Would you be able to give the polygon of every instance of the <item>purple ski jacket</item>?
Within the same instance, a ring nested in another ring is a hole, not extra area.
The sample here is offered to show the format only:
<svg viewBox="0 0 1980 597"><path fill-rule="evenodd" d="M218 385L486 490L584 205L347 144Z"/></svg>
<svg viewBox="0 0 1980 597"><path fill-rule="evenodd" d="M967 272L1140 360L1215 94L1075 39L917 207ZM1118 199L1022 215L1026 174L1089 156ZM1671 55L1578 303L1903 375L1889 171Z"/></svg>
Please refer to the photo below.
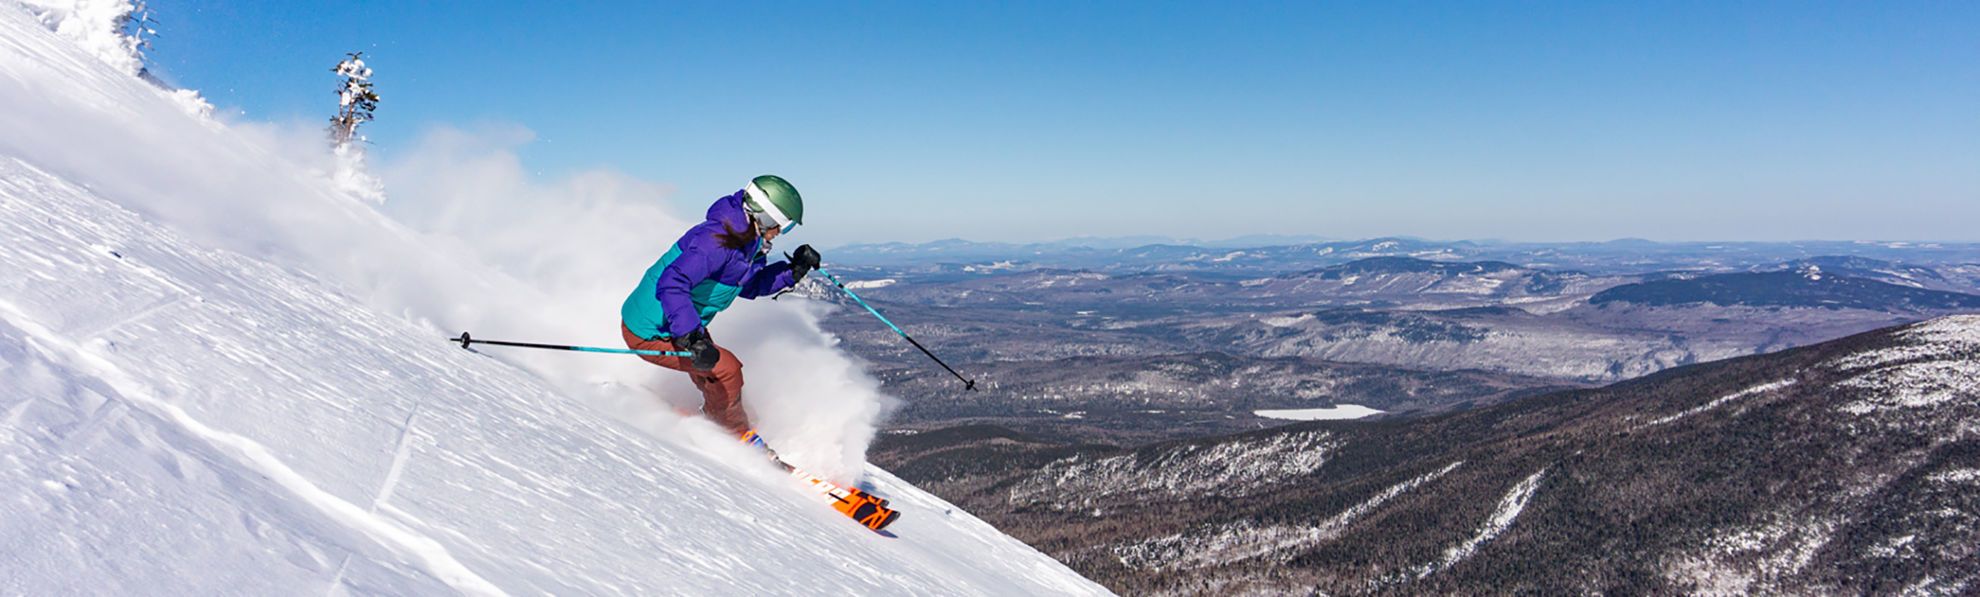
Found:
<svg viewBox="0 0 1980 597"><path fill-rule="evenodd" d="M622 304L622 321L634 334L649 340L683 336L707 324L738 297L751 299L780 292L795 283L787 261L766 265L764 240L759 238L741 250L723 247L717 236L727 230L746 231L750 224L743 207L744 192L740 191L715 201L707 211L706 220L690 229L646 271L639 285Z"/></svg>

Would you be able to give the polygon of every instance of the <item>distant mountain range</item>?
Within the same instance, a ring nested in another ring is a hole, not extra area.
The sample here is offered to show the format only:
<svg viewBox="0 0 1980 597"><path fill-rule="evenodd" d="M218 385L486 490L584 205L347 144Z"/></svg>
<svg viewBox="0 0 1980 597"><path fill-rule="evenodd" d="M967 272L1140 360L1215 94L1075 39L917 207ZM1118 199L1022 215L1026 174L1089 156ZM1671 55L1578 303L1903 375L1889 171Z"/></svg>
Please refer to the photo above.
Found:
<svg viewBox="0 0 1980 597"><path fill-rule="evenodd" d="M888 436L873 451L877 463L965 507L1123 594L1197 593L1452 594L1510 593L1959 594L1980 584L1980 418L1980 316L1956 316L1771 354L1686 367L1596 390L1567 391L1435 417L1298 424L1258 432L1125 449L1047 440L982 425Z"/></svg>
<svg viewBox="0 0 1980 597"><path fill-rule="evenodd" d="M1090 355L1146 355L1210 352L1261 357L1301 357L1420 370L1482 370L1582 382L1611 382L1685 364L1778 350L1899 323L1980 309L1980 281L1965 264L1919 265L1844 256L1819 256L1732 271L1678 270L1629 275L1535 268L1502 261L1444 261L1392 256L1366 258L1307 270L1270 274L1241 271L1109 271L1037 268L960 273L878 269L854 270L888 283L860 290L869 300L910 310L941 309L943 322L923 338L947 350L995 361ZM1010 351L1002 338L1039 334L1048 329L1049 344ZM848 327L845 331L858 350L864 327ZM811 295L828 301L842 298L815 288ZM871 337L878 347L892 341L883 334Z"/></svg>
<svg viewBox="0 0 1980 597"><path fill-rule="evenodd" d="M1797 307L1891 311L1914 311L1980 309L1980 296L1897 285L1875 279L1849 277L1812 267L1801 271L1715 274L1691 278L1658 280L1620 286L1597 293L1588 302L1595 305L1623 302L1649 306L1703 305L1763 307Z"/></svg>
<svg viewBox="0 0 1980 597"><path fill-rule="evenodd" d="M1084 269L1109 272L1150 271L1299 272L1372 257L1409 257L1438 261L1501 261L1538 269L1585 271L1594 274L1641 274L1665 270L1733 271L1823 256L1841 256L1900 262L1942 264L1980 264L1980 243L1939 243L1843 241L1702 243L1662 243L1633 239L1604 242L1558 243L1515 243L1491 241L1435 241L1396 237L1346 241L1297 242L1297 238L1250 237L1257 244L1178 241L1147 237L1119 239L1077 239L1048 243L990 243L954 239L915 244L903 243L860 244L830 248L825 254L837 265L907 269L921 273L960 272L963 268L995 266L1005 269Z"/></svg>
<svg viewBox="0 0 1980 597"><path fill-rule="evenodd" d="M1980 287L1969 280L1963 280L1965 268L1940 266L1930 267L1852 256L1819 256L1787 262L1769 269L1776 271L1793 271L1813 276L1830 275L1868 279L1895 285L1936 290L1967 291ZM1950 277L1940 269L1951 270L1955 274Z"/></svg>

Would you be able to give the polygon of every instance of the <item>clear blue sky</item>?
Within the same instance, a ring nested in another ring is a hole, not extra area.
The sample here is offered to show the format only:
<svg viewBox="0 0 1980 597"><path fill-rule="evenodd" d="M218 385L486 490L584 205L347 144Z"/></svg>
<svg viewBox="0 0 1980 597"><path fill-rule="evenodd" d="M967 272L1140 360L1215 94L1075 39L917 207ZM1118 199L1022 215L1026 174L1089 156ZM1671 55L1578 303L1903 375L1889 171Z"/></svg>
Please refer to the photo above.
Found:
<svg viewBox="0 0 1980 597"><path fill-rule="evenodd" d="M257 121L324 120L334 107L332 66L345 50L366 50L384 101L368 133L385 160L435 126L523 125L538 135L521 156L546 178L599 166L678 186L682 204L730 191L756 172L784 173L809 198L807 241L832 243L960 237L994 241L1147 234L1208 238L1265 233L1360 237L1395 234L1436 238L1733 240L1822 239L1980 240L1980 2L1806 2L1096 3L664 3L386 2L151 0L163 33L151 55L165 76Z"/></svg>

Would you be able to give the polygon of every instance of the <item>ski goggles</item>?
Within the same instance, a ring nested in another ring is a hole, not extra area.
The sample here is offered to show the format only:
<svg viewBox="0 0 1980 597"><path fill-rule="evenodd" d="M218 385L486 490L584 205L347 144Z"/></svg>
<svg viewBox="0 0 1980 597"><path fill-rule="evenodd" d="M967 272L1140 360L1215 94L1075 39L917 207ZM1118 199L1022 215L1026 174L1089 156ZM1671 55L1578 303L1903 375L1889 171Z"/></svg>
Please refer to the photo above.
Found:
<svg viewBox="0 0 1980 597"><path fill-rule="evenodd" d="M777 230L781 234L788 234L799 225L795 222L791 222L780 227L776 224L774 219L769 214L759 211L748 211L748 212L759 232L765 234L773 230Z"/></svg>

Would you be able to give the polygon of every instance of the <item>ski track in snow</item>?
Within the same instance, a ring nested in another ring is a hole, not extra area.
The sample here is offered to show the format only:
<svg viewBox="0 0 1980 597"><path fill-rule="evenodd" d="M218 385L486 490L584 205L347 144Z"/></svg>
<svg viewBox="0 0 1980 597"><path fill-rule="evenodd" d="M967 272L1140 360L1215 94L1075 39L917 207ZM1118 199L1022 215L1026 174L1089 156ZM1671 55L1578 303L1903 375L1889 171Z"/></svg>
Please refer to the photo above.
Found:
<svg viewBox="0 0 1980 597"><path fill-rule="evenodd" d="M205 200L238 176L303 171L209 123L193 122L167 94L109 68L0 0L0 164L0 388L0 541L5 592L25 594L818 594L1105 594L1106 590L953 506L874 468L867 479L905 513L886 538L820 506L769 465L737 468L745 448L686 423L666 442L591 410L516 366L444 344L433 328L374 310L331 283L255 252L255 240L220 248L208 227L180 234L172 215L210 226L214 204L163 215L179 202ZM298 214L341 213L358 223L385 221L362 204L318 204L343 196L329 192L259 196L274 213L295 202ZM79 145L74 131L127 131L126 145L170 138L175 144L100 151ZM199 155L208 171L192 172L132 160ZM417 241L392 228L374 237Z"/></svg>

